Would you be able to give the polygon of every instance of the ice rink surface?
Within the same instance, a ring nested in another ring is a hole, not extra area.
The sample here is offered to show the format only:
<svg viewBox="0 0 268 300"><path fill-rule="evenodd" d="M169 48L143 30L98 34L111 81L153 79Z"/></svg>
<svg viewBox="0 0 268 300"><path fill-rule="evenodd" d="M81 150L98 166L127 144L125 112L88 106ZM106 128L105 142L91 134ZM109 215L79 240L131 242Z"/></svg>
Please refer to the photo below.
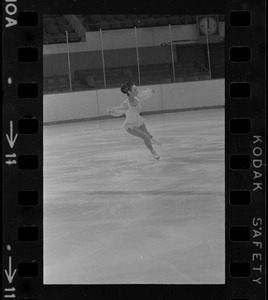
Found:
<svg viewBox="0 0 268 300"><path fill-rule="evenodd" d="M223 284L225 280L225 238L224 159L224 109L212 109L145 116L147 128L155 138L161 140L164 144L160 146L154 146L161 158L155 161L141 139L130 135L123 129L123 118L44 126L44 284L51 284L199 284Z"/></svg>

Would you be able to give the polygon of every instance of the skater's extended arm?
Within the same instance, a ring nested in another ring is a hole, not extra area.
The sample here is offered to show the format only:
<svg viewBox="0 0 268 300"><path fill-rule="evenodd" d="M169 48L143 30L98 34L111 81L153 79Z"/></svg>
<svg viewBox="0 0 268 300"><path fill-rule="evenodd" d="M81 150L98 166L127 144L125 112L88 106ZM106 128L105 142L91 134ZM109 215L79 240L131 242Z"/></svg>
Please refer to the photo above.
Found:
<svg viewBox="0 0 268 300"><path fill-rule="evenodd" d="M153 96L153 92L155 91L153 91L149 88L146 89L137 95L137 96L141 102L142 101L143 101L148 99L152 97Z"/></svg>
<svg viewBox="0 0 268 300"><path fill-rule="evenodd" d="M110 115L115 116L120 116L124 114L128 109L128 105L126 101L124 101L120 106L111 108L107 108L107 111Z"/></svg>

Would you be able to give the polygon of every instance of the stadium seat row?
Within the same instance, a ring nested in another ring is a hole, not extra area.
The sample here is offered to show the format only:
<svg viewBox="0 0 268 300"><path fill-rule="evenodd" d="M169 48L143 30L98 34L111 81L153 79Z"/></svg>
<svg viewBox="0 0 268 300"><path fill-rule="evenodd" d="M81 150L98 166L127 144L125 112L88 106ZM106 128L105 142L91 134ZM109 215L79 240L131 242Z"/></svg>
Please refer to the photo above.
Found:
<svg viewBox="0 0 268 300"><path fill-rule="evenodd" d="M99 30L100 28L103 30L115 29L132 28L135 26L138 27L146 27L165 26L169 25L189 24L196 23L196 16L183 16L183 17L176 15L162 15L164 16L158 15L91 15L89 16L80 16L81 21L87 30Z"/></svg>
<svg viewBox="0 0 268 300"><path fill-rule="evenodd" d="M66 43L66 30L68 33L68 41L71 42L79 42L81 39L75 32L74 28L70 25L67 19L63 16L56 15L54 16L44 16L43 29L44 44Z"/></svg>
<svg viewBox="0 0 268 300"><path fill-rule="evenodd" d="M153 65L141 66L140 71L140 78L141 84L154 84L169 83L173 82L173 73L169 64L160 64L158 65ZM79 70L75 71L75 76L72 86L72 90L80 90L104 88L105 86L103 73L103 69L92 69L90 70ZM137 71L137 67L128 67L124 68L119 68L107 69L106 74L106 87L118 87L125 81L129 80L138 83L139 81ZM194 68L193 64L190 70L190 64L183 65L175 65L175 81L177 82L209 79L210 77L207 72L202 72ZM70 91L70 83L67 74L62 76L52 76L44 78L44 92L47 93L67 91Z"/></svg>
<svg viewBox="0 0 268 300"><path fill-rule="evenodd" d="M66 35L63 33L59 34L46 34L43 36L43 40L44 44L54 44L65 43L67 42ZM78 35L74 33L75 34L70 34L68 37L68 42L80 42L81 40L81 39Z"/></svg>
<svg viewBox="0 0 268 300"><path fill-rule="evenodd" d="M43 29L44 33L52 34L65 33L66 31L70 33L75 31L74 28L73 28L68 24L55 25L47 24L49 25L44 25Z"/></svg>

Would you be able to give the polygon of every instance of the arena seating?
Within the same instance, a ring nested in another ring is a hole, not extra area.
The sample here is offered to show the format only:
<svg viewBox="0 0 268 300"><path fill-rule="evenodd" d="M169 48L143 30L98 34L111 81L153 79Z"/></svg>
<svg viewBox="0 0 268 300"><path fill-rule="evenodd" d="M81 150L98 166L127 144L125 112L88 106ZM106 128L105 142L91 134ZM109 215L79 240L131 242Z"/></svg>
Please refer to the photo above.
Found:
<svg viewBox="0 0 268 300"><path fill-rule="evenodd" d="M195 81L199 80L198 76L187 76L183 78L185 79L183 80L188 81Z"/></svg>
<svg viewBox="0 0 268 300"><path fill-rule="evenodd" d="M50 24L54 25L55 23L55 19L52 17L48 16L44 16L44 24L48 24L46 25Z"/></svg>
<svg viewBox="0 0 268 300"><path fill-rule="evenodd" d="M107 30L111 28L110 27L108 21L104 20L100 21L97 23L97 25L98 27L103 30Z"/></svg>
<svg viewBox="0 0 268 300"><path fill-rule="evenodd" d="M60 32L58 26L53 24L50 24L46 26L45 29L47 33L52 34L59 34Z"/></svg>
<svg viewBox="0 0 268 300"><path fill-rule="evenodd" d="M85 28L89 31L95 31L100 29L105 30L113 29L132 28L135 26L138 27L145 27L166 26L169 24L173 25L186 24L192 24L196 23L196 16L190 16L168 15L134 15L136 14L130 15L114 15L108 14L106 15L88 15L78 16L78 17Z"/></svg>
<svg viewBox="0 0 268 300"><path fill-rule="evenodd" d="M43 36L44 44L49 44L66 43L66 30L68 33L68 41L71 42L79 42L81 39L76 33L74 29L69 23L67 19L63 16L53 15L55 16L44 16L43 29Z"/></svg>
<svg viewBox="0 0 268 300"><path fill-rule="evenodd" d="M100 29L104 30L119 29L138 27L166 26L169 24L175 25L184 24L194 24L196 21L196 16L162 15L118 15L109 14L105 15L89 15L77 16L80 21L85 27L87 31L95 31ZM73 75L72 90L77 91L82 90L107 88L118 87L125 81L132 81L139 84L138 66L126 66L128 67L105 68L105 83L104 80L103 68L96 69L76 70ZM44 16L44 21L43 32L45 44L66 43L66 30L68 33L69 42L78 42L82 39L76 33L65 17L61 15L56 15L52 16ZM150 84L161 84L174 82L173 67L171 63L161 63L163 64L139 65L140 81L141 85ZM191 81L198 80L206 80L211 79L210 75L206 68L201 68L199 64L184 61L174 65L175 73L175 82ZM68 75L61 75L57 76L49 76L44 78L44 93L57 93L70 91L70 84ZM213 65L213 78L222 78L224 75L224 55L213 55L217 58ZM211 52L219 53L219 47L216 45L212 47ZM224 22L224 15L219 15L219 20Z"/></svg>
<svg viewBox="0 0 268 300"><path fill-rule="evenodd" d="M173 72L172 65L167 63L162 64L152 65L140 65L140 74L141 84L150 84L169 83L173 82ZM96 69L79 70L75 71L74 78L72 86L74 90L97 89L105 87L104 81L103 70L102 68ZM106 88L118 87L125 81L131 81L139 83L137 66L129 66L127 67L109 68L105 70L106 82ZM205 80L210 78L207 71L202 72L195 68L193 64L183 64L185 65L175 64L175 82L201 80ZM70 90L69 81L67 74L62 76L49 76L44 79L44 89L45 93L69 91Z"/></svg>
<svg viewBox="0 0 268 300"><path fill-rule="evenodd" d="M91 15L91 20L94 22L98 22L103 20L102 16L100 15ZM88 16L85 16L86 19L88 19Z"/></svg>
<svg viewBox="0 0 268 300"><path fill-rule="evenodd" d="M157 26L157 23L155 18L149 17L151 18L146 19L145 21L145 25L148 27L153 27Z"/></svg>
<svg viewBox="0 0 268 300"><path fill-rule="evenodd" d="M199 76L199 80L207 80L211 79L209 74L205 75L199 75L198 78Z"/></svg>
<svg viewBox="0 0 268 300"><path fill-rule="evenodd" d="M146 27L145 22L143 19L135 19L137 20L133 20L134 27L135 25L137 28Z"/></svg>
<svg viewBox="0 0 268 300"><path fill-rule="evenodd" d="M157 18L156 23L157 21L157 26L165 26L169 25L169 21L168 18L164 17L159 17L161 18Z"/></svg>
<svg viewBox="0 0 268 300"><path fill-rule="evenodd" d="M168 23L171 25L178 25L182 24L183 20L178 16L170 16L168 19Z"/></svg>
<svg viewBox="0 0 268 300"><path fill-rule="evenodd" d="M147 14L138 15L134 14L130 15L104 14L106 15L77 15L77 16L81 23L87 31L109 30L133 28L135 26L139 28L145 27L166 26L170 25L192 24L196 24L196 16L165 15ZM44 16L44 44L63 43L67 41L63 39L62 33L65 34L67 30L69 36L69 42L77 42L81 41L81 37L78 36L65 17L60 15ZM219 15L219 21L224 21L225 15Z"/></svg>
<svg viewBox="0 0 268 300"><path fill-rule="evenodd" d="M59 25L64 24L68 24L68 23L67 19L62 16L58 16L60 17L55 17L55 19L54 19L57 24Z"/></svg>
<svg viewBox="0 0 268 300"><path fill-rule="evenodd" d="M122 22L122 27L125 28L133 28L134 26L134 25L131 19L125 19L123 23Z"/></svg>
<svg viewBox="0 0 268 300"><path fill-rule="evenodd" d="M109 23L110 29L122 29L122 26L120 20L116 19L114 19ZM95 29L98 30L98 28Z"/></svg>

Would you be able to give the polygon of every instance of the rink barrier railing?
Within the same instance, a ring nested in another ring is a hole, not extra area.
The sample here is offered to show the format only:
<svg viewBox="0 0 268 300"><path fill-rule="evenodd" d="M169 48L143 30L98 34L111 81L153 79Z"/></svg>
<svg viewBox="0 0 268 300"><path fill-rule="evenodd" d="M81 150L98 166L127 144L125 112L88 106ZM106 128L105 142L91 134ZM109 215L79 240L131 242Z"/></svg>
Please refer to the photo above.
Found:
<svg viewBox="0 0 268 300"><path fill-rule="evenodd" d="M140 87L140 91L148 87L155 91L154 96L150 99L145 100L142 104L143 108L142 114L150 114L190 110L224 107L224 79L213 80L198 82L178 83L158 85L153 85ZM114 107L119 105L126 99L119 89L108 89L61 94L49 95L44 95L44 125L86 120L94 120L112 118L106 112L107 107Z"/></svg>
<svg viewBox="0 0 268 300"><path fill-rule="evenodd" d="M207 106L201 107L185 108L168 110L150 111L145 112L141 113L142 116L149 115L168 113L185 112L202 110L215 109L222 109L226 106L222 105L216 105L214 106ZM55 125L60 124L73 123L91 121L101 120L114 119L116 117L110 116L101 116L97 117L93 117L77 119L63 120L57 121L45 122L42 124L47 125ZM116 118L126 118L124 114L123 116L117 117Z"/></svg>

